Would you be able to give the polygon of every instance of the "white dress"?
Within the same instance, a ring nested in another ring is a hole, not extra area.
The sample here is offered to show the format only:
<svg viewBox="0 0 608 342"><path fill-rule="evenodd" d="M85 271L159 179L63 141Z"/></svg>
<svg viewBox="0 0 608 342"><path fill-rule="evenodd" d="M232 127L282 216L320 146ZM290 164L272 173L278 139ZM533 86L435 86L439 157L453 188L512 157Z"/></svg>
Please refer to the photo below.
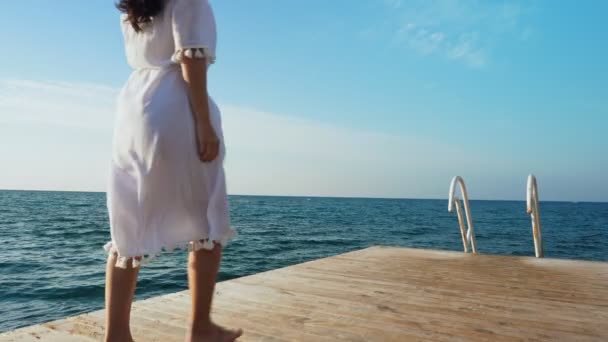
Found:
<svg viewBox="0 0 608 342"><path fill-rule="evenodd" d="M211 122L221 143L219 157L211 163L203 163L198 159L194 121L186 84L182 77L180 62L183 57L206 58L209 66L215 61L216 31L213 11L207 0L167 0L163 12L142 26L143 31L138 33L120 16L128 63L134 70L118 96L111 165L107 195L112 240L104 245L105 252L118 254L116 266L125 268L130 257L134 268L163 252L183 247L189 250L212 249L215 242L224 246L236 235L230 226L223 160L225 153L219 108L209 98Z"/></svg>

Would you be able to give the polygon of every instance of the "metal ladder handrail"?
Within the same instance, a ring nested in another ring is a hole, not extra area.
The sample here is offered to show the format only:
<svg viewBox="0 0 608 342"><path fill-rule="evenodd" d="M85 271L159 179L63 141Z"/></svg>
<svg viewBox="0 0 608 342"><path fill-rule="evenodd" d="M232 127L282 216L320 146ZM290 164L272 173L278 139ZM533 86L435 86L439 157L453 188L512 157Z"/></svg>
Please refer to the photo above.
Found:
<svg viewBox="0 0 608 342"><path fill-rule="evenodd" d="M477 253L477 250L475 236L472 219L466 186L461 176L455 176L451 182L449 193L449 198L448 211L452 212L455 205L458 218L464 250L466 254L469 250L469 245L473 253ZM462 212L459 199L455 194L456 188L456 184L460 185L461 194L463 198L465 212L467 224L467 229L465 234L464 220L462 216Z"/></svg>
<svg viewBox="0 0 608 342"><path fill-rule="evenodd" d="M543 251L541 228L540 215L538 193L538 187L536 177L532 174L528 175L527 188L527 212L531 217L532 226L532 230L534 242L535 254L537 258L542 258L544 254Z"/></svg>

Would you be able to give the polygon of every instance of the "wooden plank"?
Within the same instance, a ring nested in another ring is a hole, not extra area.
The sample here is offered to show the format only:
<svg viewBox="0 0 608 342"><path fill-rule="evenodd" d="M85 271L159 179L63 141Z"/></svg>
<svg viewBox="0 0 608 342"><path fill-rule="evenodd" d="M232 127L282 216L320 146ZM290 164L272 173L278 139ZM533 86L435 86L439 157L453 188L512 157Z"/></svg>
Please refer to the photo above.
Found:
<svg viewBox="0 0 608 342"><path fill-rule="evenodd" d="M362 250L218 283L212 314L220 324L244 328L246 333L242 341L398 341L421 340L454 341L574 340L581 341L607 341L608 335L608 263L467 254L455 252L384 247L374 247ZM182 341L190 308L189 291L184 291L133 303L131 324L134 338L141 341ZM103 340L104 310L0 334L0 341Z"/></svg>
<svg viewBox="0 0 608 342"><path fill-rule="evenodd" d="M43 325L37 325L20 329L0 335L0 341L5 342L11 342L15 341L24 342L36 341L61 342L78 342L95 341L97 340L81 336L72 334L52 329Z"/></svg>

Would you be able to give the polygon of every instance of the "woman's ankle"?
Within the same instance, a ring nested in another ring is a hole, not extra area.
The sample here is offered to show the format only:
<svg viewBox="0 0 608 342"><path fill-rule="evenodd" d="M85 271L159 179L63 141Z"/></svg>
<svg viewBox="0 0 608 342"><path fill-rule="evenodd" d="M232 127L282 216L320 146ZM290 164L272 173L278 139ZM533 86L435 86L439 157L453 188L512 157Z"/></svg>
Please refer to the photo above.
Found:
<svg viewBox="0 0 608 342"><path fill-rule="evenodd" d="M189 322L189 327L190 331L198 333L203 333L211 331L214 327L215 326L211 319L207 318L207 319L200 319L194 320L192 318Z"/></svg>

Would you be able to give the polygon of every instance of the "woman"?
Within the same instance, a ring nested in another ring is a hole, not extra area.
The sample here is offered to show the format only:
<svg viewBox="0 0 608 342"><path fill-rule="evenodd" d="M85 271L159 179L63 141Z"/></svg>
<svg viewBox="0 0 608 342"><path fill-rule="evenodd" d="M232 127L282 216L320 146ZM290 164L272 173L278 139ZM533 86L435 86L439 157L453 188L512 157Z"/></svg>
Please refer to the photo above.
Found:
<svg viewBox="0 0 608 342"><path fill-rule="evenodd" d="M107 195L112 240L103 247L109 253L106 274L106 341L132 341L129 325L129 317L139 268L162 251L188 247L188 279L192 302L192 307L186 341L233 341L243 333L225 329L213 323L210 317L210 307L221 256L221 250L235 234L230 225L223 162L225 152L219 108L207 94L207 67L215 61L216 33L213 12L207 0L120 0L117 5L121 13L121 24L128 63L134 69L118 97L117 115L114 136L110 180Z"/></svg>

